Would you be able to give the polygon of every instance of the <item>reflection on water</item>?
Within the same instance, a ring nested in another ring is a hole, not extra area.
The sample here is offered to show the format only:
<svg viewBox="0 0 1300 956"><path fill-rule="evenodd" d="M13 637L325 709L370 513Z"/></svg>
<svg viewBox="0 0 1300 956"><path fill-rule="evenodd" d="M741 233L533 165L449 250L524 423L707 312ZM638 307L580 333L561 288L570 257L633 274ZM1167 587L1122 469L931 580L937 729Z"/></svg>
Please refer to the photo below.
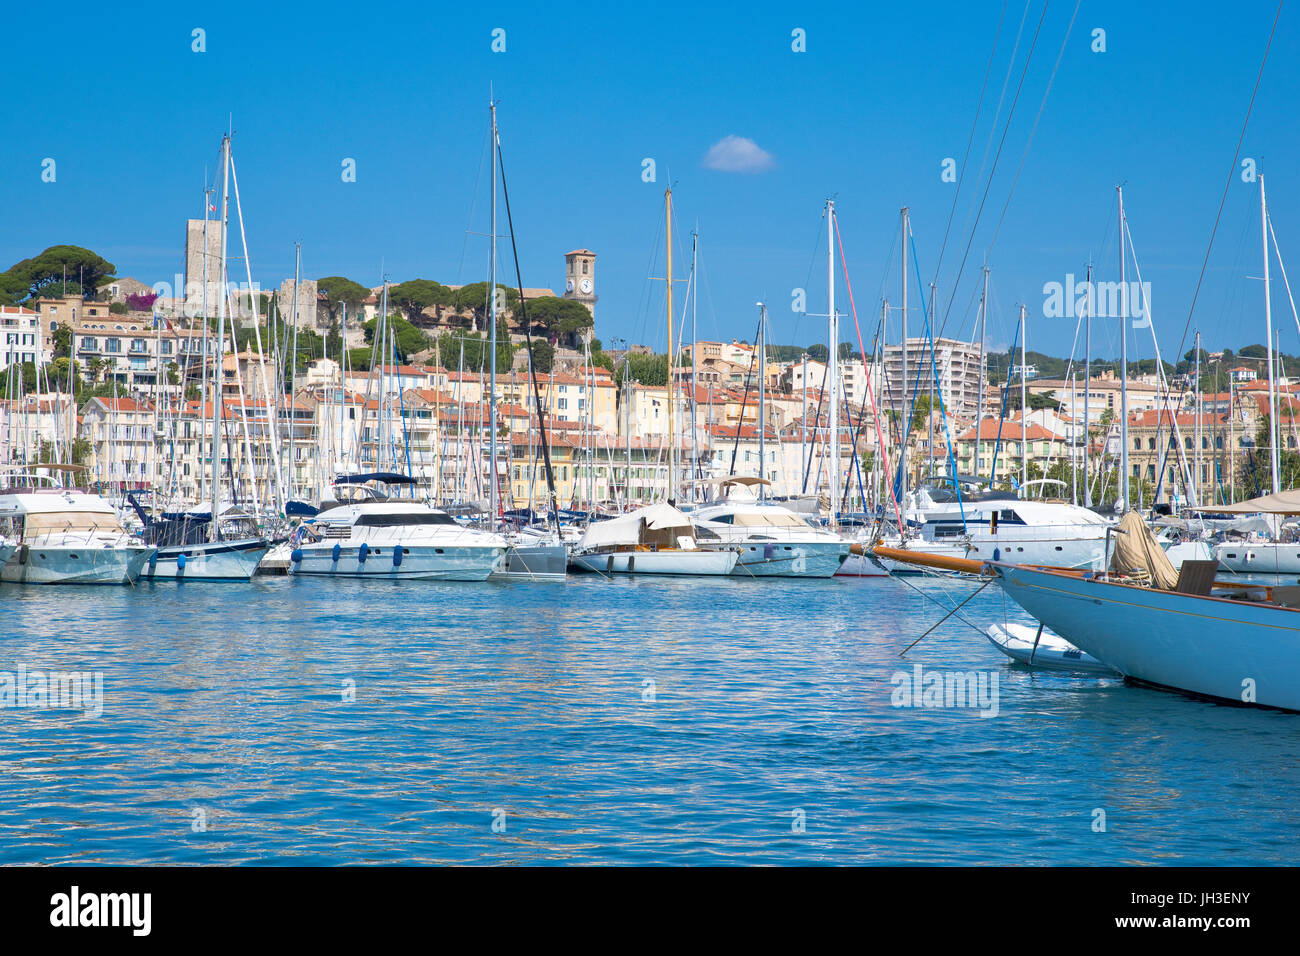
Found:
<svg viewBox="0 0 1300 956"><path fill-rule="evenodd" d="M1020 616L990 587L900 660L904 648L972 589L952 582L588 579L560 584L498 583L471 585L271 579L248 586L148 584L133 588L0 588L0 672L40 668L103 672L103 716L29 707L0 709L0 862L213 863L782 863L1291 863L1300 717L1215 705L1103 679L1014 669L971 625ZM919 663L928 671L997 671L1000 696L997 718L962 708L894 708L892 675Z"/></svg>

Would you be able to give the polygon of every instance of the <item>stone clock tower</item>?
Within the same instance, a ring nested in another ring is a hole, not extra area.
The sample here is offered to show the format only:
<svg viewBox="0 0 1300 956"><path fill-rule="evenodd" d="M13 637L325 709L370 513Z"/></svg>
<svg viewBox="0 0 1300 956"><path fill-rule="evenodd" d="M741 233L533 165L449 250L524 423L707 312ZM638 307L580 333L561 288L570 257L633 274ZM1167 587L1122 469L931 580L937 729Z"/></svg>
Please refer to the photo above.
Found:
<svg viewBox="0 0 1300 956"><path fill-rule="evenodd" d="M587 307L594 317L594 308L597 298L594 287L594 261L597 254L587 249L577 249L566 254L566 278L564 298L577 301Z"/></svg>

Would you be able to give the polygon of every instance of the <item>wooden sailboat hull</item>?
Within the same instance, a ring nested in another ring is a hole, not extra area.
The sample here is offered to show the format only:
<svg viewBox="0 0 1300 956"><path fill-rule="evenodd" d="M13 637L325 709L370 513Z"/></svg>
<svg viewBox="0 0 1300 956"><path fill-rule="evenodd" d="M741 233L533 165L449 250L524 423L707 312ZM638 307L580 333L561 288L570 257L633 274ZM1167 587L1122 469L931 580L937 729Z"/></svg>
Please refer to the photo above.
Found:
<svg viewBox="0 0 1300 956"><path fill-rule="evenodd" d="M990 565L1004 591L1025 610L1079 649L1136 681L1234 702L1300 711L1300 610L1253 602L1205 597L1091 580L1067 571L1000 564Z"/></svg>

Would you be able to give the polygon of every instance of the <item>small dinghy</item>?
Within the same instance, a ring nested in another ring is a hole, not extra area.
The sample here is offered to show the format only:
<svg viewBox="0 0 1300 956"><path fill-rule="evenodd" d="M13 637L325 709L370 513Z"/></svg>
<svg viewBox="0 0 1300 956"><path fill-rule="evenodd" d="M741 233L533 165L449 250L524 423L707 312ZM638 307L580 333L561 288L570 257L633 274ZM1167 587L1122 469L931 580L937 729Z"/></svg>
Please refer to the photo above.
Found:
<svg viewBox="0 0 1300 956"><path fill-rule="evenodd" d="M994 646L1016 662L1047 669L1112 674L1116 672L1095 658L1083 652L1059 636L1044 628L1035 648L1036 627L1012 623L990 625L985 634Z"/></svg>

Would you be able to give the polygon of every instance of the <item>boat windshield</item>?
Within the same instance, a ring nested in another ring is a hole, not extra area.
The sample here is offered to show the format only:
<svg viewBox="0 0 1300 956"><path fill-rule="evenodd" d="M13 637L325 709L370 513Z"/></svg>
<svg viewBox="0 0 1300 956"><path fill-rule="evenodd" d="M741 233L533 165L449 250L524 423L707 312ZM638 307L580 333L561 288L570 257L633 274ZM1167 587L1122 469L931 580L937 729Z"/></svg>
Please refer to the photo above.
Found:
<svg viewBox="0 0 1300 956"><path fill-rule="evenodd" d="M396 527L442 525L456 525L455 520L448 515L437 512L416 513L366 514L358 516L354 523L356 526L369 527Z"/></svg>

